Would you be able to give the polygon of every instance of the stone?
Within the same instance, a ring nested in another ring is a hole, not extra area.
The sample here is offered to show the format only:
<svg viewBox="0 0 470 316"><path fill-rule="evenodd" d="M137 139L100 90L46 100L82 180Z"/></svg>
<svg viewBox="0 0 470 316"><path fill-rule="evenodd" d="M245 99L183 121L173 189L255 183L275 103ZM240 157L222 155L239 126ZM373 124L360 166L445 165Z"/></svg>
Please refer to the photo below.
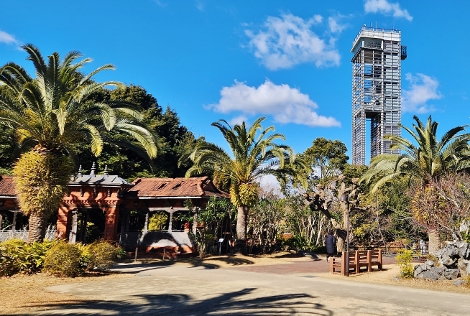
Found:
<svg viewBox="0 0 470 316"><path fill-rule="evenodd" d="M435 265L434 261L430 260L426 260L424 264L425 268L424 270L427 270L435 266Z"/></svg>
<svg viewBox="0 0 470 316"><path fill-rule="evenodd" d="M413 274L414 278L419 278L419 276L424 270L425 272L425 268L424 265L417 265L414 267L414 271Z"/></svg>
<svg viewBox="0 0 470 316"><path fill-rule="evenodd" d="M469 245L465 242L461 241L455 243L456 247L457 247L458 253L457 255L461 258L464 258L466 255L467 250L468 246Z"/></svg>
<svg viewBox="0 0 470 316"><path fill-rule="evenodd" d="M462 279L459 279L455 281L452 283L456 286L462 286L466 285L467 282L466 281Z"/></svg>
<svg viewBox="0 0 470 316"><path fill-rule="evenodd" d="M470 253L470 244L462 241L456 241L452 242L447 242L447 245L436 252L436 256L440 264L437 268L432 260L428 260L423 264L415 266L413 274L415 278L420 278L430 280L455 280L462 276L465 277L470 275L470 261L468 257Z"/></svg>
<svg viewBox="0 0 470 316"><path fill-rule="evenodd" d="M457 242L456 242L448 246L447 248L448 256L453 257L459 256L459 245L461 245Z"/></svg>
<svg viewBox="0 0 470 316"><path fill-rule="evenodd" d="M470 264L467 264L467 266L465 270L466 274L469 275L470 275Z"/></svg>
<svg viewBox="0 0 470 316"><path fill-rule="evenodd" d="M460 273L459 269L445 269L442 274L443 277L448 280L453 280L457 279L460 275Z"/></svg>
<svg viewBox="0 0 470 316"><path fill-rule="evenodd" d="M432 268L432 269L424 271L421 275L420 273L420 278L426 279L429 280L434 280L434 281L439 279L441 275L435 270L437 268Z"/></svg>
<svg viewBox="0 0 470 316"><path fill-rule="evenodd" d="M467 248L465 254L463 256L464 259L469 260L470 260L470 244L467 244Z"/></svg>
<svg viewBox="0 0 470 316"><path fill-rule="evenodd" d="M439 262L443 265L449 268L454 268L456 267L457 259L452 258L448 253L444 252L439 258Z"/></svg>
<svg viewBox="0 0 470 316"><path fill-rule="evenodd" d="M470 274L470 272L469 261L464 259L465 258L459 258L458 261L457 266L460 272L460 275L463 277L465 277Z"/></svg>

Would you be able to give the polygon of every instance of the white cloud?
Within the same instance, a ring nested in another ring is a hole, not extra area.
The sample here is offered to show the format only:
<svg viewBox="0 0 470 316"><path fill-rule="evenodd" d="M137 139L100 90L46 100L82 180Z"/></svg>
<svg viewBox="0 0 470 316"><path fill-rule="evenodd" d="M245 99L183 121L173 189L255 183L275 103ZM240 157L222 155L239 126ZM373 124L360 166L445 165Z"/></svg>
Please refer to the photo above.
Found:
<svg viewBox="0 0 470 316"><path fill-rule="evenodd" d="M341 25L340 20L344 17L340 15L337 16L328 18L328 24L329 28L332 33L341 33L347 26L346 24L342 24Z"/></svg>
<svg viewBox="0 0 470 316"><path fill-rule="evenodd" d="M0 31L0 43L4 43L9 44L18 45L21 43L11 35L1 30Z"/></svg>
<svg viewBox="0 0 470 316"><path fill-rule="evenodd" d="M244 115L240 115L238 116L233 118L229 120L229 124L232 126L237 125L241 125L244 121L247 126L248 124L248 118Z"/></svg>
<svg viewBox="0 0 470 316"><path fill-rule="evenodd" d="M258 179L258 182L263 190L263 191L268 192L275 193L273 194L281 195L281 187L279 183L279 182L274 175L264 175Z"/></svg>
<svg viewBox="0 0 470 316"><path fill-rule="evenodd" d="M386 15L391 14L395 17L400 18L404 18L408 20L408 21L412 21L413 17L410 15L406 9L401 9L399 3L393 3L386 0L366 0L364 5L364 9L366 13L381 13Z"/></svg>
<svg viewBox="0 0 470 316"><path fill-rule="evenodd" d="M282 123L291 123L305 125L315 127L325 127L340 126L340 124L335 118L318 115L315 111L319 106L310 99L308 95L301 93L297 88L292 88L286 84L276 85L267 79L265 82L258 87L247 86L245 83L236 81L231 87L223 87L221 91L221 97L218 103L209 105L206 108L222 113L240 112L244 115L272 115L277 122Z"/></svg>
<svg viewBox="0 0 470 316"><path fill-rule="evenodd" d="M284 14L281 18L269 16L264 24L266 30L255 33L249 29L244 32L250 39L249 45L254 49L256 57L270 70L276 70L282 68L289 68L301 63L312 62L318 67L339 65L340 59L340 55L335 46L335 40L330 38L325 40L316 35L311 29L312 26L322 23L323 19L320 15L316 15L310 19L306 21L299 17L289 14Z"/></svg>
<svg viewBox="0 0 470 316"><path fill-rule="evenodd" d="M404 112L410 112L418 114L426 113L434 111L434 106L427 104L431 100L436 100L442 98L442 96L438 90L439 82L431 77L418 72L415 76L410 73L406 73L405 79L410 82L410 89L403 91L402 100L402 107Z"/></svg>

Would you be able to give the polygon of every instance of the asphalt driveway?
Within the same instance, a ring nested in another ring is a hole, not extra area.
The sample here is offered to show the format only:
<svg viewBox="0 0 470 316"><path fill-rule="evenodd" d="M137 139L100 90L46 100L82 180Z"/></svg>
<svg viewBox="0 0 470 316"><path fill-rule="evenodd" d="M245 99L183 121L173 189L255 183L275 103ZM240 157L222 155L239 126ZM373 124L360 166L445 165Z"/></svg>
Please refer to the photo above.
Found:
<svg viewBox="0 0 470 316"><path fill-rule="evenodd" d="M306 263L299 262L290 264L284 264L282 268L274 266L265 266L261 268L242 264L229 268L219 268L215 265L167 262L156 264L133 264L121 265L115 268L130 276L106 280L98 280L77 284L55 286L48 288L49 291L72 294L83 299L69 305L53 306L38 315L282 315L470 315L470 301L467 295L407 288L406 287L370 284L323 278L316 271L306 271ZM319 261L315 266L325 269L327 263Z"/></svg>

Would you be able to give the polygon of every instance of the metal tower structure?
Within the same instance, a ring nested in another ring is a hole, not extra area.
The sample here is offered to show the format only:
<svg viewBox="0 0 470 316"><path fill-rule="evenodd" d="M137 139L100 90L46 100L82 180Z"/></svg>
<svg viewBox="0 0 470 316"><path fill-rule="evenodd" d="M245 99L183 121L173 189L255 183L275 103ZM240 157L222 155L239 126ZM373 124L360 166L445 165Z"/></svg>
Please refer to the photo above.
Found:
<svg viewBox="0 0 470 316"><path fill-rule="evenodd" d="M370 154L371 158L384 153L395 153L399 155L399 151L390 151L391 142L384 139L384 135L400 135L401 113L401 61L407 58L406 46L401 46L401 32L397 30L387 30L363 26L354 40L351 51L353 55L352 62L352 164L359 165L366 165L366 121L370 119Z"/></svg>

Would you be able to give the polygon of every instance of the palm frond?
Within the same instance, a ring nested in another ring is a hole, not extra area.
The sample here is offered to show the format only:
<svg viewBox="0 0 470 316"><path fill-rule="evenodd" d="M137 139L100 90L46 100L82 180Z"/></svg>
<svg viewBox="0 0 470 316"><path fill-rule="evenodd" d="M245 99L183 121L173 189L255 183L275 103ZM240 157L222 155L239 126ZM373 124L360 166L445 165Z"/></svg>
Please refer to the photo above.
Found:
<svg viewBox="0 0 470 316"><path fill-rule="evenodd" d="M157 153L157 143L153 134L149 132L149 130L144 127L133 124L130 124L122 122L117 122L115 125L118 130L126 133L132 136L146 151L150 158L156 157Z"/></svg>
<svg viewBox="0 0 470 316"><path fill-rule="evenodd" d="M91 147L91 150L94 155L98 157L101 153L103 148L103 140L99 131L96 127L90 124L84 124L84 128L88 131L88 135L89 135L91 139L90 143Z"/></svg>

